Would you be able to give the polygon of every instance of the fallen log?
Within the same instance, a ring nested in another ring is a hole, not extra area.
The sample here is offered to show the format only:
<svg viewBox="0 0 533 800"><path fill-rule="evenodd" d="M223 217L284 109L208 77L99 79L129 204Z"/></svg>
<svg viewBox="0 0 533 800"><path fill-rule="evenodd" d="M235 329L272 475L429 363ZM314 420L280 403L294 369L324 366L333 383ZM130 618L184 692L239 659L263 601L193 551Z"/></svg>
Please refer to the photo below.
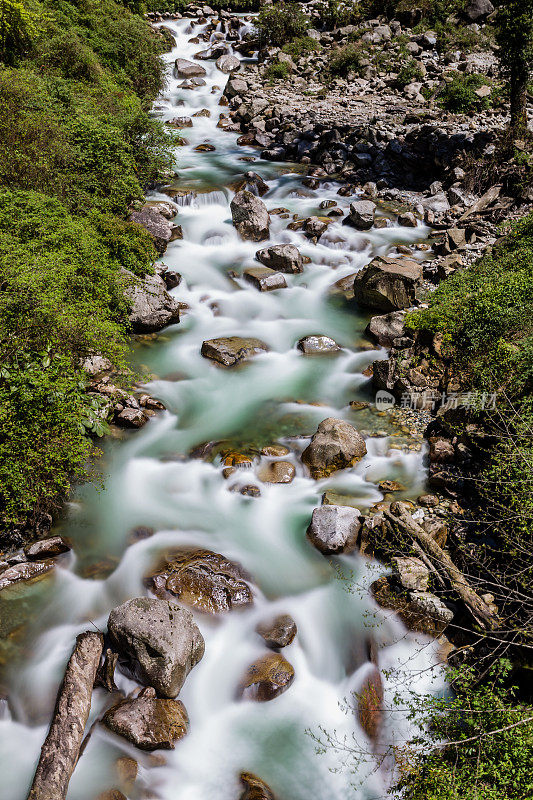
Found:
<svg viewBox="0 0 533 800"><path fill-rule="evenodd" d="M67 665L63 681L59 690L49 732L41 749L41 753L31 788L28 795L28 800L65 800L70 779L78 759L84 731L90 711L93 686L103 650L103 635L95 632L84 632L77 637L75 647Z"/></svg>
<svg viewBox="0 0 533 800"><path fill-rule="evenodd" d="M496 629L498 625L498 619L486 603L472 588L464 575L453 562L450 557L410 515L399 511L401 516L395 514L394 503L389 511L384 511L384 515L395 532L401 535L412 537L415 541L433 561L437 569L445 574L453 590L457 593L476 621L482 628L492 630Z"/></svg>

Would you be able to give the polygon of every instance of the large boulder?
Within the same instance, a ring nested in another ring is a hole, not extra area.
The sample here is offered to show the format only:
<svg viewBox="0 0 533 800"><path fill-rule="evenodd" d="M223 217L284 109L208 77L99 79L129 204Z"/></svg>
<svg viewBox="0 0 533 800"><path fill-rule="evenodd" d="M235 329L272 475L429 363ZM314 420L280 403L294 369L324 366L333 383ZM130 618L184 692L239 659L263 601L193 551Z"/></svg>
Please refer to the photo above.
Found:
<svg viewBox="0 0 533 800"><path fill-rule="evenodd" d="M354 550L361 526L360 519L360 512L355 508L347 506L331 505L323 505L313 510L312 519L307 532L309 539L318 550L325 555L335 554Z"/></svg>
<svg viewBox="0 0 533 800"><path fill-rule="evenodd" d="M236 72L240 69L240 60L236 57L230 54L224 54L219 57L216 61L216 65L218 69L224 73L228 74Z"/></svg>
<svg viewBox="0 0 533 800"><path fill-rule="evenodd" d="M175 68L178 77L187 78L200 77L204 77L207 73L205 68L199 64L183 58L178 58L175 62Z"/></svg>
<svg viewBox="0 0 533 800"><path fill-rule="evenodd" d="M244 280L245 280L261 292L276 290L278 289L287 288L285 276L281 273L267 267L262 266L260 267L250 267L244 270L243 275Z"/></svg>
<svg viewBox="0 0 533 800"><path fill-rule="evenodd" d="M239 607L250 606L253 602L253 594L248 583L250 576L239 564L231 561L222 555L208 550L189 548L182 548L171 555L158 567L151 577L154 593L164 596L169 593L177 598L183 603L212 614L223 613Z"/></svg>
<svg viewBox="0 0 533 800"><path fill-rule="evenodd" d="M289 244L276 245L260 250L256 254L256 258L265 266L284 273L299 273L303 271L303 260L299 251L295 245Z"/></svg>
<svg viewBox="0 0 533 800"><path fill-rule="evenodd" d="M247 772L242 772L240 775L240 781L244 788L238 799L240 800L276 800L268 785L254 774Z"/></svg>
<svg viewBox="0 0 533 800"><path fill-rule="evenodd" d="M421 263L408 259L396 259L385 257L377 257L354 276L354 298L360 305L381 310L387 312L409 308L414 304L416 288L421 285L423 276Z"/></svg>
<svg viewBox="0 0 533 800"><path fill-rule="evenodd" d="M250 358L259 353L268 351L269 347L265 343L258 339L250 337L248 338L235 336L231 337L222 337L215 339L203 341L201 351L201 355L206 358L213 360L226 367L230 367Z"/></svg>
<svg viewBox="0 0 533 800"><path fill-rule="evenodd" d="M129 217L130 221L144 228L148 233L152 239L155 247L160 254L164 252L168 244L172 239L175 226L170 223L165 214L157 208L151 205L145 205L141 210L132 212Z"/></svg>
<svg viewBox="0 0 533 800"><path fill-rule="evenodd" d="M340 348L334 340L324 335L312 335L301 338L297 345L298 349L306 355L321 355L340 352Z"/></svg>
<svg viewBox="0 0 533 800"><path fill-rule="evenodd" d="M107 711L103 718L103 724L116 734L125 738L139 748L143 750L152 751L158 749L174 749L175 743L187 733L188 723L188 717L186 709L181 701L157 698L155 690L150 687L143 690L138 697L124 700Z"/></svg>
<svg viewBox="0 0 533 800"><path fill-rule="evenodd" d="M405 313L404 311L395 311L388 314L376 316L372 317L365 331L369 337L383 347L391 348L394 339L403 336Z"/></svg>
<svg viewBox="0 0 533 800"><path fill-rule="evenodd" d="M360 200L350 204L350 212L344 222L349 225L359 230L369 230L374 225L374 215L376 206L372 201L366 200Z"/></svg>
<svg viewBox="0 0 533 800"><path fill-rule="evenodd" d="M270 218L266 207L261 199L247 190L237 192L231 202L231 210L233 223L242 239L256 241L268 240L269 232Z"/></svg>
<svg viewBox="0 0 533 800"><path fill-rule="evenodd" d="M29 581L37 578L52 570L55 563L51 560L28 562L23 562L10 566L2 570L0 576L0 591L17 583Z"/></svg>
<svg viewBox="0 0 533 800"><path fill-rule="evenodd" d="M469 0L464 11L465 15L470 22L478 22L483 21L491 14L495 11L494 5L488 0Z"/></svg>
<svg viewBox="0 0 533 800"><path fill-rule="evenodd" d="M190 612L166 600L142 597L133 599L114 609L109 615L108 626L110 640L126 663L130 671L141 681L154 687L159 695L174 697L178 694L189 672L203 657L205 647L203 638Z"/></svg>
<svg viewBox="0 0 533 800"><path fill-rule="evenodd" d="M122 268L121 272L125 279L124 294L131 304L131 310L129 314L129 321L133 331L137 333L149 333L158 331L170 324L178 323L180 318L179 311L179 304L168 292L163 278L158 275L149 275L143 278L138 278L128 270Z"/></svg>
<svg viewBox="0 0 533 800"><path fill-rule="evenodd" d="M364 439L352 425L342 419L328 418L320 423L316 433L302 455L302 461L308 468L313 478L320 479L328 476L334 471L348 467L360 460L367 452Z"/></svg>
<svg viewBox="0 0 533 800"><path fill-rule="evenodd" d="M268 701L277 697L288 689L294 680L294 668L280 653L269 653L251 664L244 675L239 687L239 692L244 698L262 702Z"/></svg>

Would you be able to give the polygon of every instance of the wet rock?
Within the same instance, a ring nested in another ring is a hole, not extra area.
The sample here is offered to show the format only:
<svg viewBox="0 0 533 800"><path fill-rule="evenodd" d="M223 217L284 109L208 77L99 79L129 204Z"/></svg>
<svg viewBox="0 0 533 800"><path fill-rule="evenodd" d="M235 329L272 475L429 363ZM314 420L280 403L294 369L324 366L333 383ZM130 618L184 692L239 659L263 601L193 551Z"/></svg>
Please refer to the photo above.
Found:
<svg viewBox="0 0 533 800"><path fill-rule="evenodd" d="M24 562L15 564L0 572L0 591L19 582L24 582L32 580L41 576L53 569L53 561L40 561L36 562Z"/></svg>
<svg viewBox="0 0 533 800"><path fill-rule="evenodd" d="M196 146L194 149L197 152L212 152L216 150L215 146L209 143L204 142Z"/></svg>
<svg viewBox="0 0 533 800"><path fill-rule="evenodd" d="M334 471L348 467L360 460L367 452L365 443L363 438L353 426L343 420L332 418L327 418L320 423L316 433L313 437L311 442L302 455L302 461L308 468L313 478L318 479L326 477Z"/></svg>
<svg viewBox="0 0 533 800"><path fill-rule="evenodd" d="M121 271L125 278L125 285L124 292L132 307L129 316L130 325L135 333L149 333L158 331L168 325L179 322L179 304L167 292L165 283L162 277L158 275L149 275L142 279L135 276L130 271L123 269Z"/></svg>
<svg viewBox="0 0 533 800"><path fill-rule="evenodd" d="M407 212L398 215L397 221L399 225L403 227L407 227L416 228L417 226L417 220L415 216L412 212Z"/></svg>
<svg viewBox="0 0 533 800"><path fill-rule="evenodd" d="M238 58L232 55L228 54L224 54L216 60L216 65L218 69L222 72L226 74L237 72L240 68L240 62Z"/></svg>
<svg viewBox="0 0 533 800"><path fill-rule="evenodd" d="M261 636L269 647L274 649L286 647L294 640L297 632L297 627L295 622L289 614L282 614L269 621L259 623L256 628L257 633Z"/></svg>
<svg viewBox="0 0 533 800"><path fill-rule="evenodd" d="M369 338L376 342L381 346L391 348L394 339L403 336L405 313L404 311L395 311L388 314L372 317L365 331Z"/></svg>
<svg viewBox="0 0 533 800"><path fill-rule="evenodd" d="M415 301L416 288L422 284L422 265L410 259L394 259L386 257L377 257L372 262L357 273L354 282L354 297L360 305L389 312L411 307Z"/></svg>
<svg viewBox="0 0 533 800"><path fill-rule="evenodd" d="M289 688L294 679L294 667L279 653L269 653L250 665L239 687L239 694L246 699L264 702L269 701L279 696Z"/></svg>
<svg viewBox="0 0 533 800"><path fill-rule="evenodd" d="M238 96L244 96L248 91L248 85L245 80L236 76L231 76L226 85L224 92L225 96L231 99Z"/></svg>
<svg viewBox="0 0 533 800"><path fill-rule="evenodd" d="M63 553L70 551L70 547L61 536L55 536L50 538L35 542L27 547L26 546L25 553L28 560L51 558L55 557Z"/></svg>
<svg viewBox="0 0 533 800"><path fill-rule="evenodd" d="M325 555L351 551L355 548L361 526L359 510L348 506L334 505L324 505L313 510L312 519L307 531L307 536L316 548Z"/></svg>
<svg viewBox="0 0 533 800"><path fill-rule="evenodd" d="M251 485L247 485L240 487L236 487L241 495L245 496L254 497L259 497L261 494L260 490L257 486L249 484Z"/></svg>
<svg viewBox="0 0 533 800"><path fill-rule="evenodd" d="M168 126L180 128L186 128L193 127L193 121L191 117L184 116L182 117L178 117L171 120L166 123Z"/></svg>
<svg viewBox="0 0 533 800"><path fill-rule="evenodd" d="M267 267L251 267L244 270L243 277L247 282L252 284L257 290L264 292L283 288L287 288L286 280L283 274Z"/></svg>
<svg viewBox="0 0 533 800"><path fill-rule="evenodd" d="M103 724L116 734L123 737L142 750L150 751L158 749L174 749L175 743L187 733L188 725L188 716L184 705L179 700L158 698L153 688L147 688L136 698L124 700L106 712L103 718Z"/></svg>
<svg viewBox="0 0 533 800"><path fill-rule="evenodd" d="M383 685L380 673L377 667L372 666L361 687L357 695L357 713L359 722L366 734L372 741L376 741L381 726L383 710L383 698L384 696Z"/></svg>
<svg viewBox="0 0 533 800"><path fill-rule="evenodd" d="M248 772L243 772L240 776L241 783L244 787L243 791L239 797L239 800L276 800L268 785L255 775Z"/></svg>
<svg viewBox="0 0 533 800"><path fill-rule="evenodd" d="M344 222L359 230L369 230L374 225L374 214L376 206L372 201L364 200L354 202L350 206L350 213Z"/></svg>
<svg viewBox="0 0 533 800"><path fill-rule="evenodd" d="M173 220L178 213L179 209L177 205L170 201L166 200L151 200L146 202L144 207L154 208L157 212L167 220Z"/></svg>
<svg viewBox="0 0 533 800"><path fill-rule="evenodd" d="M108 628L111 642L126 661L131 672L141 681L152 685L160 695L167 697L175 697L179 692L189 672L201 659L204 653L204 640L190 612L166 600L150 598L135 598L114 609L109 615Z"/></svg>
<svg viewBox="0 0 533 800"><path fill-rule="evenodd" d="M139 225L146 230L152 239L155 247L160 254L164 252L172 236L172 227L169 222L162 213L152 206L146 205L141 210L132 212L129 217L130 221Z"/></svg>
<svg viewBox="0 0 533 800"><path fill-rule="evenodd" d="M390 480L382 480L378 485L379 490L384 493L397 492L405 491L406 487L402 484L396 481Z"/></svg>
<svg viewBox="0 0 533 800"><path fill-rule="evenodd" d="M183 88L189 90L194 90L200 87L207 85L205 80L202 78L188 78L178 85L180 89Z"/></svg>
<svg viewBox="0 0 533 800"><path fill-rule="evenodd" d="M145 425L148 421L148 416L140 409L126 407L116 415L115 420L116 424L120 427L128 429L137 429Z"/></svg>
<svg viewBox="0 0 533 800"><path fill-rule="evenodd" d="M325 221L316 216L312 216L305 220L303 227L305 231L311 238L315 238L318 240L326 231L328 227L328 222Z"/></svg>
<svg viewBox="0 0 533 800"><path fill-rule="evenodd" d="M222 337L217 339L207 340L202 343L201 354L206 358L216 361L224 366L229 367L248 359L259 353L268 351L270 347L257 338L244 338L235 336L233 337Z"/></svg>
<svg viewBox="0 0 533 800"><path fill-rule="evenodd" d="M273 246L260 250L256 254L256 259L266 266L283 273L299 273L303 271L303 259L297 247L291 244L282 244Z"/></svg>
<svg viewBox="0 0 533 800"><path fill-rule="evenodd" d="M423 592L427 591L429 583L429 571L424 562L417 558L413 557L394 557L392 560L392 566L394 571L393 576L399 583L403 589Z"/></svg>
<svg viewBox="0 0 533 800"><path fill-rule="evenodd" d="M313 336L302 337L299 341L297 347L306 355L318 355L331 353L340 351L339 347L335 341L329 337L322 335Z"/></svg>
<svg viewBox="0 0 533 800"><path fill-rule="evenodd" d="M207 75L206 69L202 66L194 62L179 57L175 62L175 68L178 77L186 78L203 77Z"/></svg>
<svg viewBox="0 0 533 800"><path fill-rule="evenodd" d="M227 612L235 608L251 605L253 601L253 595L248 583L250 576L241 566L219 554L207 550L190 548L182 548L171 555L152 576L152 583L156 594L170 593L182 602L212 614Z"/></svg>
<svg viewBox="0 0 533 800"><path fill-rule="evenodd" d="M233 223L239 234L243 239L255 241L260 241L268 238L270 221L269 215L266 207L260 198L248 191L244 190L237 193L231 201L231 210Z"/></svg>
<svg viewBox="0 0 533 800"><path fill-rule="evenodd" d="M261 454L264 455L274 457L280 457L284 456L289 455L290 451L286 446L278 444L271 445L267 445L261 449Z"/></svg>
<svg viewBox="0 0 533 800"><path fill-rule="evenodd" d="M295 467L291 462L283 461L278 461L276 462L272 462L262 467L258 473L258 478L265 483L291 483L296 473Z"/></svg>

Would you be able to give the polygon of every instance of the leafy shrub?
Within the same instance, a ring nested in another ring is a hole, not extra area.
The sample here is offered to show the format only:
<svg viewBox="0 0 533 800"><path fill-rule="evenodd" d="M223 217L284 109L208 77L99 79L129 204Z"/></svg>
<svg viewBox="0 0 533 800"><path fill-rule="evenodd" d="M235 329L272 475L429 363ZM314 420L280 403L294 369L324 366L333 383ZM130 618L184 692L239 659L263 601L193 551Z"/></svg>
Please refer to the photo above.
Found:
<svg viewBox="0 0 533 800"><path fill-rule="evenodd" d="M265 76L268 80L272 81L279 80L285 80L289 76L290 72L288 65L284 62L280 62L269 65L265 72Z"/></svg>
<svg viewBox="0 0 533 800"><path fill-rule="evenodd" d="M366 54L364 47L360 43L354 42L345 45L332 51L329 60L328 68L331 74L346 77L351 70L359 74L362 69L362 61Z"/></svg>
<svg viewBox="0 0 533 800"><path fill-rule="evenodd" d="M402 66L398 74L396 81L396 86L401 89L413 82L420 81L424 78L421 70L415 59L410 58Z"/></svg>
<svg viewBox="0 0 533 800"><path fill-rule="evenodd" d="M316 52L321 49L321 45L316 40L309 36L303 36L295 39L291 42L283 46L282 51L294 58L298 58L303 55L314 52Z"/></svg>
<svg viewBox="0 0 533 800"><path fill-rule="evenodd" d="M478 88L490 84L484 76L475 73L471 74L458 73L454 75L452 82L448 83L439 96L439 102L444 109L453 113L471 113L489 107L490 103L490 95L485 98L481 98L475 93Z"/></svg>
<svg viewBox="0 0 533 800"><path fill-rule="evenodd" d="M273 5L262 7L257 19L257 26L261 39L266 43L280 47L304 35L309 26L309 19L298 6L283 2L279 2Z"/></svg>
<svg viewBox="0 0 533 800"><path fill-rule="evenodd" d="M38 29L38 14L22 0L0 0L0 60L11 65L20 56L29 49Z"/></svg>
<svg viewBox="0 0 533 800"><path fill-rule="evenodd" d="M343 0L322 0L324 1L316 5L319 15L321 25L326 31L356 23L362 18L361 4L357 2L346 2Z"/></svg>

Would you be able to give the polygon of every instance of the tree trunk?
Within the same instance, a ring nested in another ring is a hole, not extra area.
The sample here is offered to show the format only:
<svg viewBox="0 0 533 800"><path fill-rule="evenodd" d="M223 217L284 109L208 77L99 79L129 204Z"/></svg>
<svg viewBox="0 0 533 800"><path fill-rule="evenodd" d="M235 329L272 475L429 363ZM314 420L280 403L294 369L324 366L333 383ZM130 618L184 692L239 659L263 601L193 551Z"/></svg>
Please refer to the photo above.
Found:
<svg viewBox="0 0 533 800"><path fill-rule="evenodd" d="M528 70L526 65L522 64L517 64L511 68L510 83L510 112L511 118L510 127L513 138L521 138L527 131L527 100Z"/></svg>
<svg viewBox="0 0 533 800"><path fill-rule="evenodd" d="M70 779L77 762L84 731L90 711L93 687L103 648L103 635L95 632L85 632L78 636L58 694L50 728L43 746L31 788L27 800L64 800L67 792Z"/></svg>

